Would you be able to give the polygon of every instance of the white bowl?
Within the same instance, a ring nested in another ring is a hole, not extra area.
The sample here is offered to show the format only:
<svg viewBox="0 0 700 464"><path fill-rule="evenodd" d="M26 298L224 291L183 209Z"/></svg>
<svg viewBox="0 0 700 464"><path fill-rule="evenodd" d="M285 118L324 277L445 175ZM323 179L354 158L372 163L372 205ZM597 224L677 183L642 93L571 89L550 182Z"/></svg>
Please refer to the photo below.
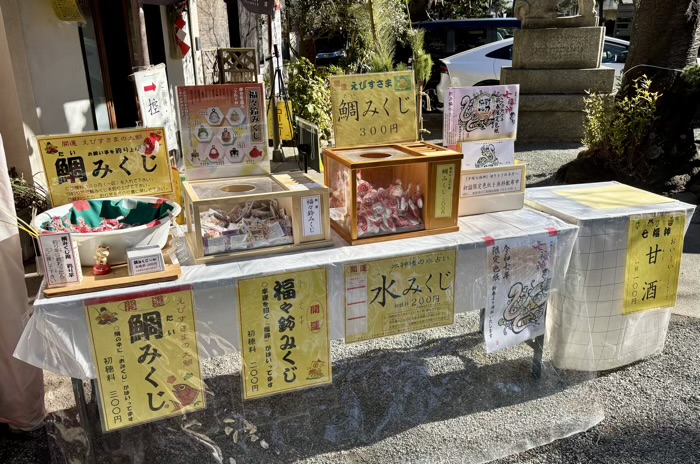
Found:
<svg viewBox="0 0 700 464"><path fill-rule="evenodd" d="M171 221L163 220L160 225L149 227L143 225L125 229L111 231L91 233L72 233L72 238L77 243L81 266L92 266L96 264L94 255L98 246L107 246L111 249L107 262L112 265L125 263L127 259L126 250L137 247L157 245L162 249L167 243ZM68 214L73 205L69 203L52 209L38 215L31 224L38 230L43 231L41 225L57 216L61 217ZM180 214L181 208L177 203L156 197L120 197L100 199L101 200L132 200L151 203L163 201L172 206L171 217L175 217Z"/></svg>

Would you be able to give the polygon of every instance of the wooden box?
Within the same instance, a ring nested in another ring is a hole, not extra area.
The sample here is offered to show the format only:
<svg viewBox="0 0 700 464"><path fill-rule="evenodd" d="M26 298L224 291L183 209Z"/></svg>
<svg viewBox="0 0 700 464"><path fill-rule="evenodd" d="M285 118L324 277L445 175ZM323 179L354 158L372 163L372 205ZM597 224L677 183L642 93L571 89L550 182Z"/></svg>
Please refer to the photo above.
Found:
<svg viewBox="0 0 700 464"><path fill-rule="evenodd" d="M196 264L208 263L240 258L327 246L332 245L329 221L329 189L318 184L302 173L291 173L278 175L242 177L201 181L183 182L186 218L188 227L187 242Z"/></svg>
<svg viewBox="0 0 700 464"><path fill-rule="evenodd" d="M331 225L338 234L351 244L365 243L458 231L459 176L462 154L442 147L422 142L409 142L381 145L325 149L325 182L330 188L330 211Z"/></svg>

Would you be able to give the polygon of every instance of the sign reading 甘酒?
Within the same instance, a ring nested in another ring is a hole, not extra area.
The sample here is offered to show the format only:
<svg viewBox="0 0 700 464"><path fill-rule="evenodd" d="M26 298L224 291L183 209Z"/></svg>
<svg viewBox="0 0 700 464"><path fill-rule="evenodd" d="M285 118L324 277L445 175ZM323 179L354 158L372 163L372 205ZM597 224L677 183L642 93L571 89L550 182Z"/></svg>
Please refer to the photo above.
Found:
<svg viewBox="0 0 700 464"><path fill-rule="evenodd" d="M355 342L414 331L448 325L454 321L454 285L456 254L453 249L409 256L399 257L345 265L345 315L346 319L345 338L347 343Z"/></svg>
<svg viewBox="0 0 700 464"><path fill-rule="evenodd" d="M412 70L395 72L354 75L334 76L330 77L333 126L335 135L336 146L342 147L417 140L415 88Z"/></svg>
<svg viewBox="0 0 700 464"><path fill-rule="evenodd" d="M628 314L645 310L675 306L685 230L685 215L681 213L653 216L634 216L630 217L625 279L625 288L623 314Z"/></svg>
<svg viewBox="0 0 700 464"><path fill-rule="evenodd" d="M240 329L241 333L244 380L244 398L249 399L331 383L332 379L330 349L326 268L315 269L242 280L238 283Z"/></svg>
<svg viewBox="0 0 700 464"><path fill-rule="evenodd" d="M192 293L191 287L178 287L169 289L116 297L91 300L86 302L86 310L98 376L100 408L104 430L110 431L202 409L206 407L204 388L201 376Z"/></svg>
<svg viewBox="0 0 700 464"><path fill-rule="evenodd" d="M171 194L173 190L170 166L163 128L151 128L149 129L133 129L37 137L37 139L53 205L58 206L79 200L136 195L163 196Z"/></svg>

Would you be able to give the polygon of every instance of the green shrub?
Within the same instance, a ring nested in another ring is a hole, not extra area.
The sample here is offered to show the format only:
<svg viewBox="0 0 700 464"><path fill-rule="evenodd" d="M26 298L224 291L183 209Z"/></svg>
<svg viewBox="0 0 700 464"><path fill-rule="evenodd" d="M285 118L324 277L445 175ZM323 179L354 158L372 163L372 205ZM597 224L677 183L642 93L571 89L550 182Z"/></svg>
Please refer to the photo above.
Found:
<svg viewBox="0 0 700 464"><path fill-rule="evenodd" d="M688 86L694 89L700 89L700 65L690 65L683 69L681 76Z"/></svg>
<svg viewBox="0 0 700 464"><path fill-rule="evenodd" d="M651 80L643 76L632 82L633 89L632 96L626 96L621 99L616 99L614 94L591 94L585 100L585 132L583 142L589 149L610 154L622 166L629 165L638 156L639 148L649 134L654 121L659 93L650 91Z"/></svg>
<svg viewBox="0 0 700 464"><path fill-rule="evenodd" d="M288 91L292 104L293 114L312 122L318 125L321 139L327 140L331 133L331 109L330 88L326 76L320 73L307 58L300 58L296 62L289 64L289 78ZM332 70L337 74L338 69Z"/></svg>

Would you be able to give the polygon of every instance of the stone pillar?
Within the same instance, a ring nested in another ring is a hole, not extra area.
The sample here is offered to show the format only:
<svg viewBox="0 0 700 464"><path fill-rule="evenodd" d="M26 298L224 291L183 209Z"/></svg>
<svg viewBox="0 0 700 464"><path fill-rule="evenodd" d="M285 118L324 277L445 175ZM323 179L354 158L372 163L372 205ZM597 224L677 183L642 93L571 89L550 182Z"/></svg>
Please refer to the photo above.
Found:
<svg viewBox="0 0 700 464"><path fill-rule="evenodd" d="M517 0L514 13L521 21L522 29L516 30L514 37L512 67L504 67L501 71L501 84L520 84L518 142L578 142L583 138L584 105L583 100L587 91L596 92L612 92L614 81L614 70L601 66L604 37L604 27L597 27L597 18L592 0L579 0L579 16L558 17L556 12L557 0Z"/></svg>

